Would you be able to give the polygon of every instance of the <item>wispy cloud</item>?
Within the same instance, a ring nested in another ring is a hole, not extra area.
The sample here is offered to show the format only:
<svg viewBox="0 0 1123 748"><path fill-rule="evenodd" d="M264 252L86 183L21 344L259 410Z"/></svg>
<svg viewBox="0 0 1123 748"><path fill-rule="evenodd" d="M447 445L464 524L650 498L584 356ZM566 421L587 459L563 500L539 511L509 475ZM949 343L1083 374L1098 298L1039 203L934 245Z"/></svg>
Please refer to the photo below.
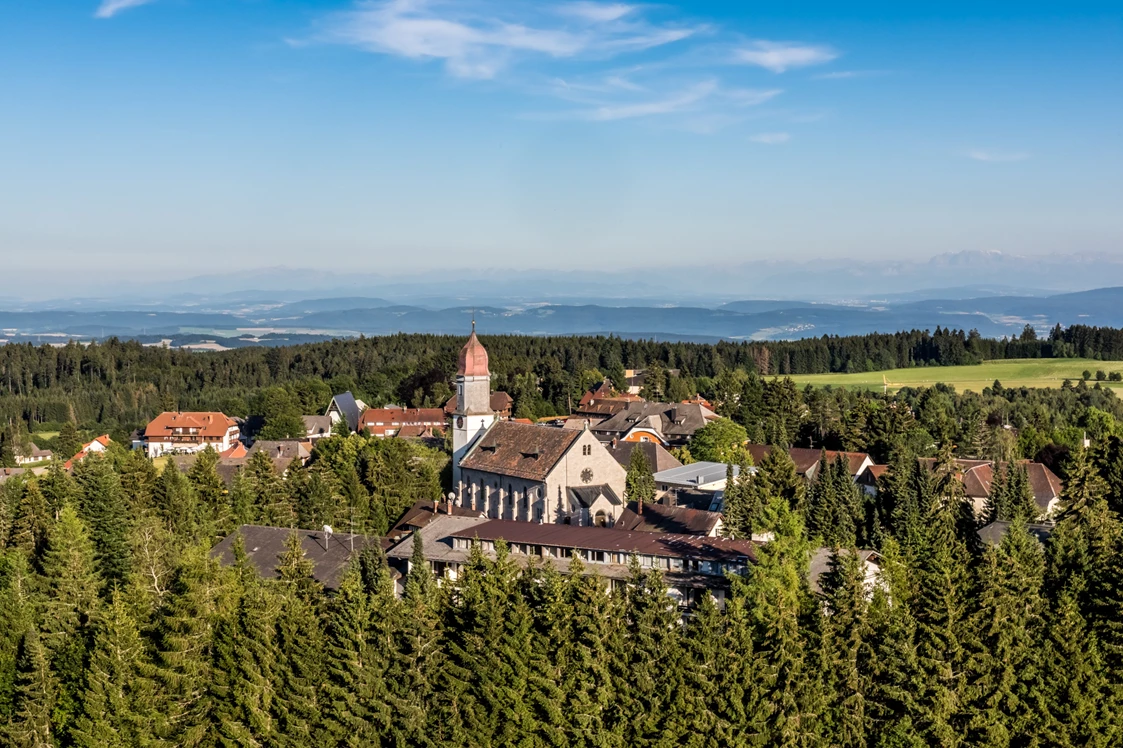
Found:
<svg viewBox="0 0 1123 748"><path fill-rule="evenodd" d="M96 18L108 19L125 10L154 2L154 0L103 0L95 13Z"/></svg>
<svg viewBox="0 0 1123 748"><path fill-rule="evenodd" d="M826 63L835 59L840 55L830 47L817 45L810 45L793 42L779 42L763 40L758 40L736 50L734 57L737 62L759 66L776 73L783 73L790 69Z"/></svg>
<svg viewBox="0 0 1123 748"><path fill-rule="evenodd" d="M532 119L564 119L603 122L664 117L662 124L701 133L715 132L738 123L769 116L766 110L746 112L782 94L779 88L745 88L732 86L726 77L734 66L752 64L777 72L827 62L839 55L829 47L787 42L733 40L732 33L702 21L686 20L669 6L624 2L577 0L547 0L543 3L514 3L497 0L358 0L350 9L324 16L311 42L345 45L380 55L440 64L447 74L460 79L493 80L525 95L557 99L565 104L520 115Z"/></svg>
<svg viewBox="0 0 1123 748"><path fill-rule="evenodd" d="M1030 158L1030 154L1025 152L1005 151L999 151L984 149L971 149L966 154L968 158L978 161L990 163L1008 163L1024 161Z"/></svg>
<svg viewBox="0 0 1123 748"><path fill-rule="evenodd" d="M578 17L592 22L610 22L620 19L636 10L636 6L619 3L571 2L559 6L558 10L560 14Z"/></svg>
<svg viewBox="0 0 1123 748"><path fill-rule="evenodd" d="M714 94L718 89L717 81L706 81L695 85L687 90L669 97L647 101L625 104L601 106L583 113L585 118L595 121L609 121L681 112L692 109L700 102Z"/></svg>
<svg viewBox="0 0 1123 748"><path fill-rule="evenodd" d="M791 140L791 135L786 132L764 132L749 137L750 141L761 144L770 145L778 145L786 143Z"/></svg>
<svg viewBox="0 0 1123 748"><path fill-rule="evenodd" d="M560 59L582 56L606 56L647 49L679 41L696 33L694 28L651 25L638 18L623 19L636 13L633 5L580 2L556 6L557 13L566 23L524 10L521 5L497 6L490 15L471 10L468 4L435 0L390 0L386 2L364 2L329 19L326 40L355 46L375 52L409 58L442 60L451 75L467 78L493 78L521 56Z"/></svg>

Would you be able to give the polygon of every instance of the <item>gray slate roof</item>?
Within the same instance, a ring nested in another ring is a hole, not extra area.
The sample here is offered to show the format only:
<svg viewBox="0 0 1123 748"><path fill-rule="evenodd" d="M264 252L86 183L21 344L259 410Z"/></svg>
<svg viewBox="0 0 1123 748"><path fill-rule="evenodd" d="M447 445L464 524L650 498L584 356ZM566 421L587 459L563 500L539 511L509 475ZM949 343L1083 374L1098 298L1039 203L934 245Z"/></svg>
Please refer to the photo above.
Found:
<svg viewBox="0 0 1123 748"><path fill-rule="evenodd" d="M345 533L332 534L326 537L326 549L324 531L296 530L301 536L301 544L307 558L314 563L313 577L330 589L336 589L352 555L373 544L385 544L380 537ZM238 535L242 535L248 560L262 578L277 578L278 559L285 552L284 543L292 529L286 528L252 525L243 525L218 543L210 552L211 557L228 566L234 563L234 543Z"/></svg>
<svg viewBox="0 0 1123 748"><path fill-rule="evenodd" d="M988 545L997 546L1013 524L1007 521L994 521L980 528L977 533L981 540ZM1028 524L1027 529L1037 540L1043 544L1047 542L1055 528L1055 524Z"/></svg>
<svg viewBox="0 0 1123 748"><path fill-rule="evenodd" d="M334 396L332 401L342 414L349 428L353 432L358 432L361 415L360 409L352 393L348 391Z"/></svg>
<svg viewBox="0 0 1123 748"><path fill-rule="evenodd" d="M602 495L614 506L618 506L623 503L610 486L606 484L600 484L596 485L571 487L568 490L572 497L583 507L587 509Z"/></svg>

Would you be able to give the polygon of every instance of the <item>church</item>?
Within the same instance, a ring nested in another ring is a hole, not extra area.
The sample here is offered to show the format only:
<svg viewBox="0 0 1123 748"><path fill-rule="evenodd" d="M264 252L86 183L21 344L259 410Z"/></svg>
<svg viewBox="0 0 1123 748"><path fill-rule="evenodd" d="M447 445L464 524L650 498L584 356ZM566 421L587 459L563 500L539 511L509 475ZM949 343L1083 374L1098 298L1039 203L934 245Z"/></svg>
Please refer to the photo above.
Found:
<svg viewBox="0 0 1123 748"><path fill-rule="evenodd" d="M531 522L611 527L620 519L625 507L623 496L626 472L590 430L567 430L503 420L492 408L491 380L487 352L479 340L474 330L459 355L456 382L456 406L450 417L453 445L453 491L455 503L490 518Z"/></svg>

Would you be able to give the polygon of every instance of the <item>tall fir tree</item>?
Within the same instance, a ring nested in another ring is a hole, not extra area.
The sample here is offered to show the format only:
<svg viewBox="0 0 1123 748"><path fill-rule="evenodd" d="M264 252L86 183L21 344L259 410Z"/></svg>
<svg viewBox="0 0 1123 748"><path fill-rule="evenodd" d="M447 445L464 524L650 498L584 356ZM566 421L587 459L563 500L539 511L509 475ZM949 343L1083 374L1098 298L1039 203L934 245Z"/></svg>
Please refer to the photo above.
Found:
<svg viewBox="0 0 1123 748"><path fill-rule="evenodd" d="M944 451L933 470L932 485L935 499L928 514L925 541L917 566L919 592L915 599L915 613L917 624L918 660L923 673L915 726L929 743L940 746L957 746L962 740L963 730L965 683L964 665L966 657L963 639L967 613L966 602L968 583L967 565L968 551L961 539L959 523L965 501L962 487L949 451Z"/></svg>
<svg viewBox="0 0 1123 748"><path fill-rule="evenodd" d="M156 707L155 683L142 672L148 655L138 625L121 593L114 592L111 601L98 615L93 646L86 672L86 684L82 697L82 710L71 733L73 743L81 748L105 746L119 747L152 745L155 737L152 730L154 711Z"/></svg>
<svg viewBox="0 0 1123 748"><path fill-rule="evenodd" d="M824 696L827 701L823 716L823 737L829 745L843 747L865 746L870 723L867 713L866 699L869 692L868 651L869 630L866 579L862 561L856 549L832 549L828 570L823 576L821 583L823 600L822 645Z"/></svg>
<svg viewBox="0 0 1123 748"><path fill-rule="evenodd" d="M1028 531L1023 522L1016 522L1008 531L997 548L987 548L977 568L972 609L965 636L969 649L967 664L968 682L965 703L967 714L967 741L974 745L1024 745L1032 742L1041 676L1039 654L1044 625L1045 601L1042 593L1044 580L1044 557L1039 543Z"/></svg>
<svg viewBox="0 0 1123 748"><path fill-rule="evenodd" d="M649 503L654 501L656 487L651 467L639 443L633 449L630 456L626 476L624 498L626 502Z"/></svg>
<svg viewBox="0 0 1123 748"><path fill-rule="evenodd" d="M55 704L56 687L37 630L33 627L23 634L16 658L17 680L12 719L2 730L8 744L20 748L54 748L56 739L52 716Z"/></svg>
<svg viewBox="0 0 1123 748"><path fill-rule="evenodd" d="M81 516L88 526L97 556L99 573L107 585L124 581L129 571L131 559L128 545L129 515L119 478L109 459L94 452L75 466L75 479L80 489L79 507Z"/></svg>
<svg viewBox="0 0 1123 748"><path fill-rule="evenodd" d="M50 526L53 518L46 500L37 483L32 482L23 487L19 502L16 506L10 531L8 545L21 550L29 557L37 557L44 547Z"/></svg>

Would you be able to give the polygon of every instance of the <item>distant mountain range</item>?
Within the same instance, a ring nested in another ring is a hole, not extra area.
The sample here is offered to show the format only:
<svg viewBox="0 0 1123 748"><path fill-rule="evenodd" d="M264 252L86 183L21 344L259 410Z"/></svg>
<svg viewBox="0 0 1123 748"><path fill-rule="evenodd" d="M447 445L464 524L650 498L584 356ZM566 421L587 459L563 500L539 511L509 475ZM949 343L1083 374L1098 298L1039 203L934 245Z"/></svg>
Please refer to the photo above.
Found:
<svg viewBox="0 0 1123 748"><path fill-rule="evenodd" d="M222 347L304 341L336 337L414 332L464 334L474 316L482 333L544 335L603 334L672 340L770 340L944 327L978 331L988 338L1019 334L1027 323L1044 333L1057 323L1123 327L1123 286L1051 295L983 295L967 298L949 288L944 298L914 298L920 294L899 294L895 298L826 303L799 300L753 299L727 302L716 307L651 305L557 304L456 305L442 308L397 304L380 297L329 297L279 302L228 298L228 311L203 310L213 304L161 304L160 308L100 309L87 303L86 308L0 311L0 341L98 339L113 336L151 341L170 340L175 346L213 341Z"/></svg>

